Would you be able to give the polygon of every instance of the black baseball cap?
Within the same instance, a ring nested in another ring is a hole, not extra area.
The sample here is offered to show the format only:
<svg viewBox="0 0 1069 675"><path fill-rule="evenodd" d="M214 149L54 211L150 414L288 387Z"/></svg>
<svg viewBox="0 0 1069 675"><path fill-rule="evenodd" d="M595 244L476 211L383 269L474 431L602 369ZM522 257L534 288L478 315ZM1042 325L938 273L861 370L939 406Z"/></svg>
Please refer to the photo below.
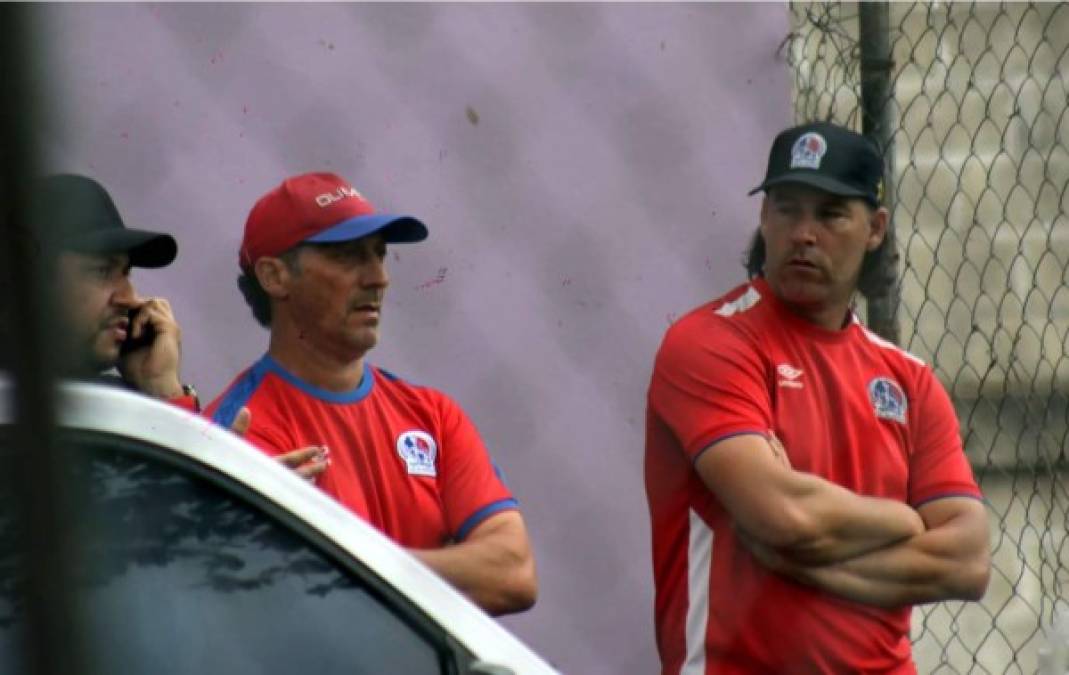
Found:
<svg viewBox="0 0 1069 675"><path fill-rule="evenodd" d="M787 183L802 183L835 195L862 198L875 207L879 207L882 196L883 161L874 143L858 133L829 122L816 122L793 127L778 134L771 148L766 175L763 182L747 194L752 195L759 191L766 191L772 186Z"/></svg>
<svg viewBox="0 0 1069 675"><path fill-rule="evenodd" d="M159 268L169 265L177 256L177 243L170 234L127 228L109 194L101 184L86 176L71 174L56 174L39 179L33 187L33 205L35 217L55 235L58 249L76 252L104 254L123 252L129 255L130 265L147 268Z"/></svg>

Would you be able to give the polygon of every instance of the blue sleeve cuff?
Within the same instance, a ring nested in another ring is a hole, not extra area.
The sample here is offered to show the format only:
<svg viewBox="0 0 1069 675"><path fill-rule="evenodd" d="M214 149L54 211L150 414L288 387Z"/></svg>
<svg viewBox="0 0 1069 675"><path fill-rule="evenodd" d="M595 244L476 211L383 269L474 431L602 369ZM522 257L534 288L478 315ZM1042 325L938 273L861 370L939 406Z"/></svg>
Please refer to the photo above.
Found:
<svg viewBox="0 0 1069 675"><path fill-rule="evenodd" d="M970 493L945 493L929 497L921 501L910 505L914 510L922 506L940 499L955 497L961 497L973 499L985 504L986 505L990 505L988 501L985 497Z"/></svg>
<svg viewBox="0 0 1069 675"><path fill-rule="evenodd" d="M717 437L712 440L694 456L691 463L696 463L703 454L715 445L730 438L743 435L757 435L767 440L768 436L768 431L750 430L741 430Z"/></svg>
<svg viewBox="0 0 1069 675"><path fill-rule="evenodd" d="M486 505L478 510L464 521L457 531L454 538L458 542L463 541L474 528L489 517L501 511L518 509L518 502L513 498L508 498Z"/></svg>

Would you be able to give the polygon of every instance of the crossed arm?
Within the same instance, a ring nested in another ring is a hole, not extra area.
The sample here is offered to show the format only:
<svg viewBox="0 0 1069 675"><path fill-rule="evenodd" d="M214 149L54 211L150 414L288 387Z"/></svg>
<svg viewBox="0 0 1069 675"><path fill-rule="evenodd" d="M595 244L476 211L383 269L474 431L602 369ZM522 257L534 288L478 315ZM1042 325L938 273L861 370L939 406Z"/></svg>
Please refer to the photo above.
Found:
<svg viewBox="0 0 1069 675"><path fill-rule="evenodd" d="M924 532L924 523L915 511L903 503L892 500L860 496L821 477L791 469L777 440L771 442L756 434L729 437L707 448L695 461L695 468L708 488L713 491L732 517L745 539L791 555L795 560L812 564L835 562L886 546Z"/></svg>
<svg viewBox="0 0 1069 675"><path fill-rule="evenodd" d="M526 610L534 604L537 593L537 583L534 560L522 517L518 511L503 511L489 517L474 528L462 542L438 549L410 549L410 552L490 614L497 615Z"/></svg>
<svg viewBox="0 0 1069 675"><path fill-rule="evenodd" d="M915 511L902 502L861 496L823 479L789 468L775 446L758 435L732 437L710 447L697 460L696 467L706 485L717 495L736 522L740 537L761 563L772 570L841 597L876 606L890 607L949 599L977 600L987 587L990 565L987 517L983 503L969 497L950 497L929 502Z"/></svg>
<svg viewBox="0 0 1069 675"><path fill-rule="evenodd" d="M925 532L889 546L842 561L824 565L808 565L756 542L749 542L750 550L765 566L800 582L857 602L887 608L950 599L979 600L986 590L990 573L990 556L987 514L983 502L969 497L948 497L923 504L918 510L927 527Z"/></svg>

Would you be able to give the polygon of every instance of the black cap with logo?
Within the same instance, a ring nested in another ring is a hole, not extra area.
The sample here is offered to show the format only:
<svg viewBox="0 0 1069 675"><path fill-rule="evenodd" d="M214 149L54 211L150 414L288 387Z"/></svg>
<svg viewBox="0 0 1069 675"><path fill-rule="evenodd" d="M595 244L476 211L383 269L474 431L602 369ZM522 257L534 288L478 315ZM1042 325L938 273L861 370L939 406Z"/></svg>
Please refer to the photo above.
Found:
<svg viewBox="0 0 1069 675"><path fill-rule="evenodd" d="M56 174L41 179L34 185L33 200L35 215L45 227L51 228L56 235L60 249L85 253L127 253L132 266L151 268L164 267L172 262L177 254L177 243L170 234L126 228L113 201L102 185L88 177L71 174Z"/></svg>
<svg viewBox="0 0 1069 675"><path fill-rule="evenodd" d="M883 162L878 150L870 140L846 128L827 122L815 122L794 127L781 132L776 138L771 148L765 180L748 194L756 193L782 183L800 183L840 196L862 198L875 207L879 206L882 199Z"/></svg>

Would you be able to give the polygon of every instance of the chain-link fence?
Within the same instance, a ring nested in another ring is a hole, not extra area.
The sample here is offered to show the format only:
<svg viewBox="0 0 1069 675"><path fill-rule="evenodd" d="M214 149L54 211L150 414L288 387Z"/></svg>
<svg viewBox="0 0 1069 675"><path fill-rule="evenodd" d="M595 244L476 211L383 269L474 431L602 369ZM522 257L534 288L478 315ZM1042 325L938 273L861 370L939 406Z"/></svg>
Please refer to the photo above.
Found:
<svg viewBox="0 0 1069 675"><path fill-rule="evenodd" d="M1034 673L1052 616L1069 606L1069 359L1066 355L1069 314L1069 80L1069 4L910 3L793 3L792 32L783 45L793 73L796 120L831 119L865 132L887 151L889 191L900 284L885 302L868 307L870 324L931 364L956 403L969 456L990 505L994 564L991 585L982 603L941 603L917 608L914 619L915 658L921 673Z"/></svg>

